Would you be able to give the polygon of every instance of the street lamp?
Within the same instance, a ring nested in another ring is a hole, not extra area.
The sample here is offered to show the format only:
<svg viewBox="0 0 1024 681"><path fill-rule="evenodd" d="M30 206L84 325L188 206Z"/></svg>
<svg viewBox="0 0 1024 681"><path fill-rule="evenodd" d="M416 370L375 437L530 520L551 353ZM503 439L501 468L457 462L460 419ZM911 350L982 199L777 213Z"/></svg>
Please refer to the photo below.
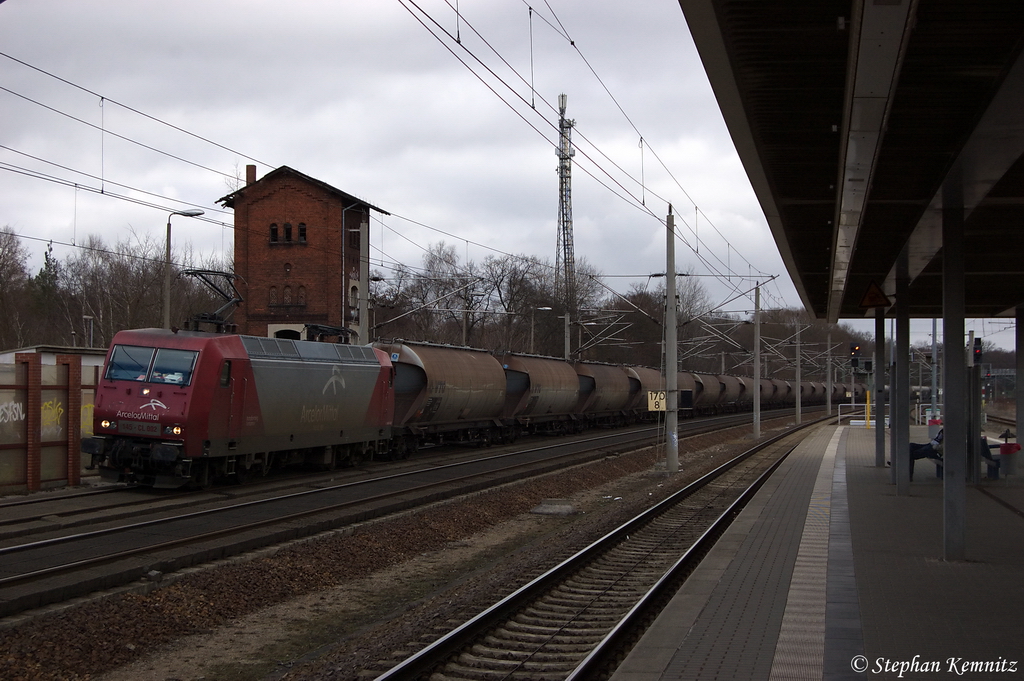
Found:
<svg viewBox="0 0 1024 681"><path fill-rule="evenodd" d="M88 328L88 338L89 346L87 347L93 348L93 324L94 320L93 316L87 315L83 315L83 321L87 322Z"/></svg>
<svg viewBox="0 0 1024 681"><path fill-rule="evenodd" d="M166 231L166 244L164 270L163 313L163 328L170 329L170 306L171 274L171 216L178 215L189 217L196 217L204 214L204 211L199 209L185 209L187 210L169 212Z"/></svg>
<svg viewBox="0 0 1024 681"><path fill-rule="evenodd" d="M534 343L535 335L535 313L537 310L544 311L549 311L553 308L545 306L546 307L536 307L531 310L531 331L530 354L535 354L535 347Z"/></svg>

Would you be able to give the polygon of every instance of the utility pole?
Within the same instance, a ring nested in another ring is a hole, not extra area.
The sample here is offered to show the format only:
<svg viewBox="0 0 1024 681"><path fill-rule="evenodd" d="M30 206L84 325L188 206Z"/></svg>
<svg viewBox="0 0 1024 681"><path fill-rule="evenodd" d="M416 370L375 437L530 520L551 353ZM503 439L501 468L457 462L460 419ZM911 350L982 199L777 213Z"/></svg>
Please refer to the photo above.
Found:
<svg viewBox="0 0 1024 681"><path fill-rule="evenodd" d="M938 419L938 384L937 380L938 376L938 353L937 330L937 318L932 318L932 342L931 373L931 419ZM930 437L935 437L930 428L929 433Z"/></svg>
<svg viewBox="0 0 1024 681"><path fill-rule="evenodd" d="M831 332L829 331L827 335L826 350L826 412L829 417L832 411L832 395L833 389L832 370L831 347Z"/></svg>
<svg viewBox="0 0 1024 681"><path fill-rule="evenodd" d="M566 361L570 360L571 352L571 345L570 326L571 324L569 312L567 311L563 318L564 318L564 355Z"/></svg>
<svg viewBox="0 0 1024 681"><path fill-rule="evenodd" d="M677 326L674 239L674 218L670 204L666 222L666 257L667 261L666 276L665 356L666 400L666 469L669 474L677 473L679 469L678 452L678 386L677 353Z"/></svg>
<svg viewBox="0 0 1024 681"><path fill-rule="evenodd" d="M359 229L359 242L360 246L359 259L358 318L358 344L362 345L369 344L369 288L370 284L369 265L369 224L365 221L361 221Z"/></svg>
<svg viewBox="0 0 1024 681"><path fill-rule="evenodd" d="M562 295L566 315L576 313L576 288L571 197L571 160L575 153L571 143L571 131L576 121L565 118L567 99L566 94L559 94L559 131L560 135L559 146L556 152L558 159L559 197L559 210L557 232L555 278L555 290Z"/></svg>
<svg viewBox="0 0 1024 681"><path fill-rule="evenodd" d="M795 339L795 391L796 389L795 402L796 408L795 421L796 425L801 425L801 409L802 405L801 384L801 373L800 324L799 319L797 323Z"/></svg>
<svg viewBox="0 0 1024 681"><path fill-rule="evenodd" d="M760 348L761 344L760 315L760 285L757 281L755 288L754 333L754 356L753 363L754 385L753 424L753 436L755 440L759 440L761 433L761 382L761 357Z"/></svg>

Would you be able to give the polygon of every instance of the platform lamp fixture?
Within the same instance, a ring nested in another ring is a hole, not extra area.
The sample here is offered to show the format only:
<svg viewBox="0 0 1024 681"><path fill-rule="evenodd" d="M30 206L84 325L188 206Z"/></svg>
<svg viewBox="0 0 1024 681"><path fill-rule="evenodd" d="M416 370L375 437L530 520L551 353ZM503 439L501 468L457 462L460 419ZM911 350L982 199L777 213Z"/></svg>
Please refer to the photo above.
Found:
<svg viewBox="0 0 1024 681"><path fill-rule="evenodd" d="M178 215L189 217L197 217L203 215L205 211L198 209L185 209L187 210L169 212L166 231L166 244L164 269L163 312L163 328L167 329L171 329L170 320L171 262L171 216Z"/></svg>
<svg viewBox="0 0 1024 681"><path fill-rule="evenodd" d="M531 315L530 354L535 354L535 346L534 342L535 338L535 313L537 310L544 311L549 311L553 309L548 306L544 306L540 307L535 307L531 309Z"/></svg>

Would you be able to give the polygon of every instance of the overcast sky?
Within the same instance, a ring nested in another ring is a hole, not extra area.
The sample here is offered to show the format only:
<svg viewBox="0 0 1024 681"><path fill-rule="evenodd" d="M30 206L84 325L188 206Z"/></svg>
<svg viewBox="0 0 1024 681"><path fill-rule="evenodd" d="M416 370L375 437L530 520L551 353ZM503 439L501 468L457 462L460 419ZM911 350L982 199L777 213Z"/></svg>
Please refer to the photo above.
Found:
<svg viewBox="0 0 1024 681"><path fill-rule="evenodd" d="M285 164L391 212L371 225L371 266L421 265L424 246L443 240L477 263L490 254L526 254L554 260L558 206L556 163L558 94L566 93L576 149L572 180L575 254L607 276L604 284L620 292L665 267L664 216L671 202L686 243L677 240L677 268L703 275L731 273L749 278L702 278L716 303L733 312L752 309L751 299L729 299L776 274L763 299L767 307L801 306L730 139L675 0L544 0L532 8L523 0L247 0L180 0L171 4L122 0L6 0L0 4L0 219L24 237L36 269L48 239L60 258L91 233L111 242L134 235L163 243L168 211L200 207L204 218L174 217L174 243L211 256L231 251L233 215L216 204L248 163L256 163L259 175ZM915 343L930 334L930 321L913 321ZM1012 348L1012 341L991 334L1002 322L988 322L985 337Z"/></svg>

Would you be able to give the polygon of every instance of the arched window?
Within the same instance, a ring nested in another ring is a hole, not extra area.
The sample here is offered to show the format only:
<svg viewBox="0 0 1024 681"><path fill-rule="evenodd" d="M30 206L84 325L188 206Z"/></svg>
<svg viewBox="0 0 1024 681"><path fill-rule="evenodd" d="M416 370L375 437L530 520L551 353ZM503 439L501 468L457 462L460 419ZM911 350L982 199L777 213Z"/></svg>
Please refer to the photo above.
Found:
<svg viewBox="0 0 1024 681"><path fill-rule="evenodd" d="M275 222L270 225L270 242L274 243L278 242L278 226Z"/></svg>
<svg viewBox="0 0 1024 681"><path fill-rule="evenodd" d="M271 286L269 290L269 305L276 305L278 301L278 292L277 287Z"/></svg>
<svg viewBox="0 0 1024 681"><path fill-rule="evenodd" d="M353 285L350 290L349 306L353 308L358 307L358 287Z"/></svg>
<svg viewBox="0 0 1024 681"><path fill-rule="evenodd" d="M292 242L292 225L289 223L284 223L283 227L284 229L284 242Z"/></svg>
<svg viewBox="0 0 1024 681"><path fill-rule="evenodd" d="M292 296L291 287L286 285L283 290L283 301L282 301L284 305L290 305Z"/></svg>
<svg viewBox="0 0 1024 681"><path fill-rule="evenodd" d="M298 241L301 243L306 243L307 240L306 227L305 223L299 223L298 228Z"/></svg>
<svg viewBox="0 0 1024 681"><path fill-rule="evenodd" d="M297 292L297 303L300 305L306 305L306 290L304 286L299 286Z"/></svg>

